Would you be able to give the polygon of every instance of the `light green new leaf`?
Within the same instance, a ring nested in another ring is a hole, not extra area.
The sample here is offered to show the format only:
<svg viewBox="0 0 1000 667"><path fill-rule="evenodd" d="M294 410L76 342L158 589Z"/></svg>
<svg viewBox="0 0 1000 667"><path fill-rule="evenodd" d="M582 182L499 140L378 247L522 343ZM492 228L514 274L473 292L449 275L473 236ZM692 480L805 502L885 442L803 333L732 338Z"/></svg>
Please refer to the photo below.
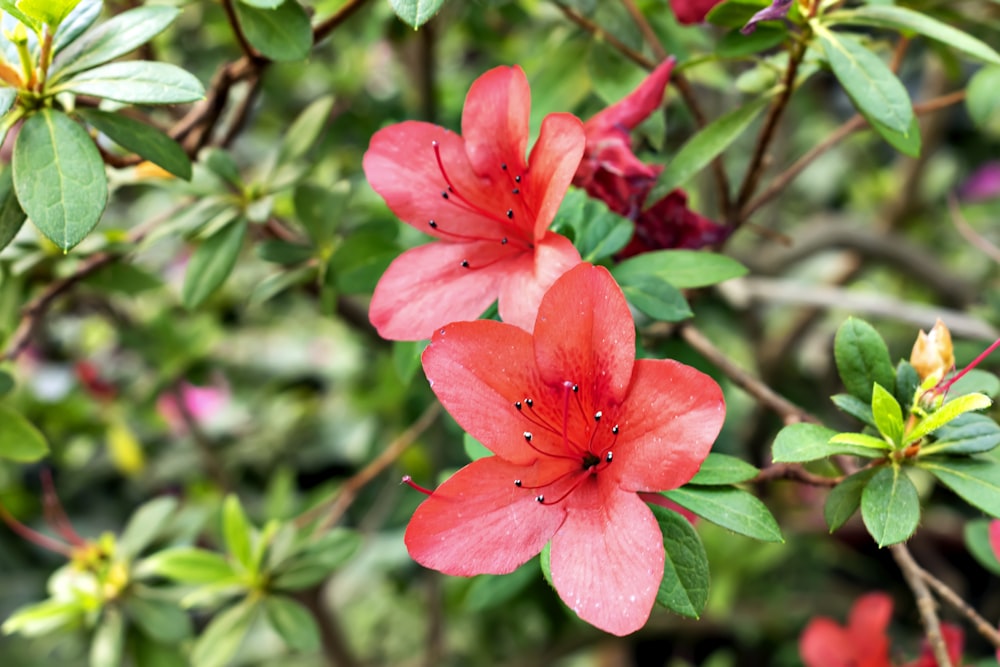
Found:
<svg viewBox="0 0 1000 667"><path fill-rule="evenodd" d="M163 496L147 502L138 508L133 514L118 540L118 554L127 559L135 558L141 551L147 547L164 527L167 521L176 509L178 504L177 499L170 496Z"/></svg>
<svg viewBox="0 0 1000 667"><path fill-rule="evenodd" d="M20 206L13 188L12 171L9 165L0 165L0 252L16 237L26 219L26 215Z"/></svg>
<svg viewBox="0 0 1000 667"><path fill-rule="evenodd" d="M716 284L746 274L748 270L736 260L724 255L702 251L674 249L644 253L623 261L612 269L613 275L620 284L628 283L648 275L653 275L680 289L703 287Z"/></svg>
<svg viewBox="0 0 1000 667"><path fill-rule="evenodd" d="M757 99L722 116L710 123L689 139L670 160L666 168L660 175L648 199L655 202L686 182L731 145L749 126L770 101L766 96Z"/></svg>
<svg viewBox="0 0 1000 667"><path fill-rule="evenodd" d="M75 40L97 20L103 8L103 0L82 0L60 24L54 36L52 49L54 54L57 54Z"/></svg>
<svg viewBox="0 0 1000 667"><path fill-rule="evenodd" d="M76 112L87 122L121 146L158 165L167 171L185 180L190 180L192 171L191 162L178 143L160 131L146 124L123 115L101 111L97 109L80 109Z"/></svg>
<svg viewBox="0 0 1000 667"><path fill-rule="evenodd" d="M40 22L48 25L54 31L76 6L81 0L18 0L17 7L28 16Z"/></svg>
<svg viewBox="0 0 1000 667"><path fill-rule="evenodd" d="M193 102L204 98L204 89L201 83L192 75L179 67L165 63L145 61L124 61L111 63L78 73L54 86L52 92L68 91L73 93L104 98L130 104L171 104Z"/></svg>
<svg viewBox="0 0 1000 667"><path fill-rule="evenodd" d="M892 392L895 388L895 370L890 359L888 349L883 339L870 324L857 318L848 318L838 329L834 343L834 355L839 374L845 386L849 392L869 405L872 399L873 386L876 382Z"/></svg>
<svg viewBox="0 0 1000 667"><path fill-rule="evenodd" d="M281 165L304 157L317 143L324 128L329 121L334 102L334 97L329 95L320 98L311 103L293 122L284 135L278 153L276 164Z"/></svg>
<svg viewBox="0 0 1000 667"><path fill-rule="evenodd" d="M13 183L22 208L38 229L63 250L68 250L78 244L98 223L106 205L108 194L107 180L103 161L95 145L82 127L63 113L50 109L45 109L30 116L20 130L13 153Z"/></svg>
<svg viewBox="0 0 1000 667"><path fill-rule="evenodd" d="M437 13L442 5L444 0L389 0L393 10L400 19L415 29L419 27L425 23Z"/></svg>
<svg viewBox="0 0 1000 667"><path fill-rule="evenodd" d="M935 477L968 503L994 517L1000 518L1000 462L992 458L976 457L938 458L918 459L918 466L931 472Z"/></svg>
<svg viewBox="0 0 1000 667"><path fill-rule="evenodd" d="M873 388L872 405L872 412L879 432L897 446L901 445L901 439L904 426L901 407L894 396L880 384L875 383Z"/></svg>
<svg viewBox="0 0 1000 667"><path fill-rule="evenodd" d="M877 470L873 468L866 468L848 477L830 491L824 506L824 517L831 533L844 524L857 510L860 504L863 490Z"/></svg>
<svg viewBox="0 0 1000 667"><path fill-rule="evenodd" d="M657 505L649 505L660 527L663 537L665 552L664 574L656 598L657 603L683 616L694 618L699 617L707 601L709 586L709 565L704 547L697 533L689 522L678 513Z"/></svg>
<svg viewBox="0 0 1000 667"><path fill-rule="evenodd" d="M167 28L180 15L180 10L174 7L155 5L139 7L116 15L71 43L53 62L51 80L55 83L74 73L89 69L105 63L130 52L147 42Z"/></svg>
<svg viewBox="0 0 1000 667"><path fill-rule="evenodd" d="M320 645L320 638L318 626L312 613L295 600L283 595L270 595L264 598L264 610L269 623L283 639L288 647L294 651L307 653L316 651Z"/></svg>
<svg viewBox="0 0 1000 667"><path fill-rule="evenodd" d="M679 505L709 521L740 534L760 540L771 542L784 542L779 528L772 514L760 500L751 494L733 487L703 487L685 486L662 494Z"/></svg>
<svg viewBox="0 0 1000 667"><path fill-rule="evenodd" d="M212 584L224 581L234 581L234 572L230 563L221 554L192 547L177 547L157 552L141 561L137 568L136 576L158 576L186 583L197 584Z"/></svg>
<svg viewBox="0 0 1000 667"><path fill-rule="evenodd" d="M911 101L905 87L882 60L850 35L833 33L814 21L814 28L833 72L860 111L895 132L906 136L914 118Z"/></svg>
<svg viewBox="0 0 1000 667"><path fill-rule="evenodd" d="M262 9L273 9L281 5L284 0L238 0L243 4Z"/></svg>
<svg viewBox="0 0 1000 667"><path fill-rule="evenodd" d="M252 563L253 539L255 530L248 520L237 495L231 494L226 497L223 505L222 516L223 534L226 547L231 556L247 570L252 572Z"/></svg>
<svg viewBox="0 0 1000 667"><path fill-rule="evenodd" d="M191 664L200 667L224 667L238 651L257 615L259 608L256 600L249 598L219 614L212 620L196 642L191 653Z"/></svg>
<svg viewBox="0 0 1000 667"><path fill-rule="evenodd" d="M880 548L881 547L901 542L909 538L915 531L920 519L919 495L916 488L903 470L898 466L887 466L878 471L866 485L861 497L861 510L864 524Z"/></svg>
<svg viewBox="0 0 1000 667"><path fill-rule="evenodd" d="M263 9L243 3L238 3L234 6L238 20L248 42L264 56L275 61L284 62L301 60L307 57L312 49L313 37L310 21L304 9L294 0L286 0L273 9Z"/></svg>
<svg viewBox="0 0 1000 667"><path fill-rule="evenodd" d="M176 601L153 596L152 592L145 588L141 588L142 594L136 591L126 597L124 601L125 610L129 617L149 639L167 644L177 644L192 635L192 623L187 611L181 608Z"/></svg>
<svg viewBox="0 0 1000 667"><path fill-rule="evenodd" d="M125 635L125 621L121 610L114 605L106 605L91 642L89 661L89 667L119 667L122 663Z"/></svg>
<svg viewBox="0 0 1000 667"><path fill-rule="evenodd" d="M190 309L196 308L224 283L235 266L248 226L246 219L238 219L212 236L195 250L189 262L182 291L182 300L185 306Z"/></svg>
<svg viewBox="0 0 1000 667"><path fill-rule="evenodd" d="M86 613L79 599L65 600L51 598L42 602L24 607L18 609L5 620L0 628L4 634L20 634L26 637L32 637L46 635L60 629L78 625Z"/></svg>
<svg viewBox="0 0 1000 667"><path fill-rule="evenodd" d="M42 458L48 453L49 448L45 438L34 426L18 413L3 405L0 405L0 459L7 459L22 462L33 462Z"/></svg>
<svg viewBox="0 0 1000 667"><path fill-rule="evenodd" d="M987 396L977 393L960 396L943 404L942 406L919 421L913 429L904 435L908 442L913 442L933 432L962 414L987 408L992 405L992 400Z"/></svg>
<svg viewBox="0 0 1000 667"><path fill-rule="evenodd" d="M42 23L34 17L27 14L17 7L14 0L0 0L0 10L7 13L12 17L36 33L40 32L42 27ZM7 42L13 49L13 45L5 38L2 42Z"/></svg>
<svg viewBox="0 0 1000 667"><path fill-rule="evenodd" d="M737 484L754 478L760 472L756 467L736 457L719 453L711 452L703 462L698 472L690 481L691 484L708 486Z"/></svg>
<svg viewBox="0 0 1000 667"><path fill-rule="evenodd" d="M892 448L884 439L861 433L849 432L844 433L840 433L831 438L831 444L837 446L850 446L855 448L855 451L846 451L840 453L852 453L859 456L874 458L882 455Z"/></svg>
<svg viewBox="0 0 1000 667"><path fill-rule="evenodd" d="M987 44L969 34L922 13L901 6L871 4L851 10L831 13L823 17L826 24L844 24L869 26L916 32L982 61L994 64L1000 64L1000 54Z"/></svg>

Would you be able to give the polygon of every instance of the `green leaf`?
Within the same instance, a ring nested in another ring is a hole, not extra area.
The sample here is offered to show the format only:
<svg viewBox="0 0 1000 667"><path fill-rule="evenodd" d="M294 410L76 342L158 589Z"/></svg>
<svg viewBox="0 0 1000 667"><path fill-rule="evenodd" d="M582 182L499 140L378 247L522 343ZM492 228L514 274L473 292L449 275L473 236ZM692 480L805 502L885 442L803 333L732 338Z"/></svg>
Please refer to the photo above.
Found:
<svg viewBox="0 0 1000 667"><path fill-rule="evenodd" d="M915 368L908 361L902 360L897 364L896 373L896 382L895 395L901 406L908 408L913 404L916 393L919 388L921 380Z"/></svg>
<svg viewBox="0 0 1000 667"><path fill-rule="evenodd" d="M337 289L345 294L370 293L387 267L399 254L399 247L373 224L355 229L339 245L330 259L328 269L335 280Z"/></svg>
<svg viewBox="0 0 1000 667"><path fill-rule="evenodd" d="M634 232L634 223L611 211L603 201L591 197L583 190L574 188L570 190L564 198L556 217L557 231L569 237L585 262L592 263L611 256L627 245Z"/></svg>
<svg viewBox="0 0 1000 667"><path fill-rule="evenodd" d="M552 578L551 569L551 540L543 548L540 554L539 563L543 576L546 581L553 590L555 589Z"/></svg>
<svg viewBox="0 0 1000 667"><path fill-rule="evenodd" d="M191 161L178 143L157 129L131 118L118 114L101 111L97 109L77 109L78 115L91 125L121 146L156 164L165 170L185 180L190 180L192 171Z"/></svg>
<svg viewBox="0 0 1000 667"><path fill-rule="evenodd" d="M648 316L656 320L671 322L679 321L694 316L689 305L679 289L657 276L652 275L634 277L627 282L621 282L621 288L628 301L639 310Z"/></svg>
<svg viewBox="0 0 1000 667"><path fill-rule="evenodd" d="M125 624L122 612L116 606L106 605L93 636L90 647L89 662L89 667L120 667L122 663L125 634Z"/></svg>
<svg viewBox="0 0 1000 667"><path fill-rule="evenodd" d="M727 256L703 251L681 250L662 250L642 254L625 260L613 268L612 272L617 281L622 284L637 280L649 275L653 275L681 289L710 286L745 274L749 270L737 261Z"/></svg>
<svg viewBox="0 0 1000 667"><path fill-rule="evenodd" d="M861 497L861 506L862 518L867 529L880 547L904 541L915 532L920 518L919 496L916 488L903 470L898 466L887 466L878 471L866 485Z"/></svg>
<svg viewBox="0 0 1000 667"><path fill-rule="evenodd" d="M844 524L857 510L860 505L863 490L877 470L871 467L852 474L831 490L824 505L824 517L831 533Z"/></svg>
<svg viewBox="0 0 1000 667"><path fill-rule="evenodd" d="M711 452L703 462L699 470L689 483L697 485L725 485L741 483L753 479L760 472L756 467L736 457L718 453Z"/></svg>
<svg viewBox="0 0 1000 667"><path fill-rule="evenodd" d="M342 221L351 192L349 184L345 182L332 188L303 183L295 189L293 198L296 214L314 246L323 248L329 245Z"/></svg>
<svg viewBox="0 0 1000 667"><path fill-rule="evenodd" d="M877 27L916 32L985 62L1000 64L1000 55L989 45L966 33L931 17L926 14L899 6L872 4L855 9L830 13L823 18L828 25L837 23Z"/></svg>
<svg viewBox="0 0 1000 667"><path fill-rule="evenodd" d="M514 598L537 579L538 571L534 563L529 561L509 574L503 575L493 575L489 574L476 576L469 587L463 599L463 609L468 613L473 614L496 608Z"/></svg>
<svg viewBox="0 0 1000 667"><path fill-rule="evenodd" d="M989 458L938 458L918 459L918 466L932 473L935 477L968 503L994 517L1000 518L1000 462Z"/></svg>
<svg viewBox="0 0 1000 667"><path fill-rule="evenodd" d="M58 630L79 624L85 613L81 600L75 598L70 600L51 599L35 604L20 608L4 621L0 628L4 634L20 634L26 637L32 637L46 635Z"/></svg>
<svg viewBox="0 0 1000 667"><path fill-rule="evenodd" d="M243 4L253 7L264 9L273 9L281 5L284 0L238 0Z"/></svg>
<svg viewBox="0 0 1000 667"><path fill-rule="evenodd" d="M212 584L224 581L234 580L235 575L232 567L225 557L217 553L192 547L177 547L158 552L143 560L137 566L137 574L157 576L181 582L195 584Z"/></svg>
<svg viewBox="0 0 1000 667"><path fill-rule="evenodd" d="M182 292L182 300L186 308L195 309L224 283L234 268L249 225L245 219L239 218L220 230L199 246L192 255L188 265Z"/></svg>
<svg viewBox="0 0 1000 667"><path fill-rule="evenodd" d="M901 439L904 426L901 407L893 395L881 385L876 382L873 387L872 406L873 415L879 432L897 446L901 445Z"/></svg>
<svg viewBox="0 0 1000 667"><path fill-rule="evenodd" d="M232 557L247 570L252 572L252 548L255 529L251 525L246 516L238 497L234 494L229 494L223 503L222 516L223 535L227 550Z"/></svg>
<svg viewBox="0 0 1000 667"><path fill-rule="evenodd" d="M895 373L885 342L875 329L865 321L855 318L848 318L838 329L834 344L834 354L839 374L845 386L849 392L866 403L871 403L873 391L873 387L876 382L891 391L895 391Z"/></svg>
<svg viewBox="0 0 1000 667"><path fill-rule="evenodd" d="M980 564L996 576L1000 576L1000 561L997 554L994 550L989 535L991 520L987 519L975 519L967 522L964 528L964 538L969 551Z"/></svg>
<svg viewBox="0 0 1000 667"><path fill-rule="evenodd" d="M860 112L885 126L888 130L907 135L914 118L911 101L907 92L900 81L884 62L850 35L835 34L814 21L814 28L833 72Z"/></svg>
<svg viewBox="0 0 1000 667"><path fill-rule="evenodd" d="M90 95L129 104L172 104L198 101L204 97L204 88L194 76L179 67L166 63L143 61L122 61L104 65L78 73L54 86L52 93L68 91L81 95Z"/></svg>
<svg viewBox="0 0 1000 667"><path fill-rule="evenodd" d="M270 595L264 598L264 609L267 620L282 638L288 647L294 651L303 652L313 652L319 649L320 643L319 629L315 619L310 611L294 600L286 596L280 595Z"/></svg>
<svg viewBox="0 0 1000 667"><path fill-rule="evenodd" d="M318 275L317 267L311 266L303 266L292 270L279 272L266 278L255 286L247 301L247 306L258 306L263 304L294 286L303 285L307 283L315 283Z"/></svg>
<svg viewBox="0 0 1000 667"><path fill-rule="evenodd" d="M934 434L936 439L934 443L923 445L917 455L922 456L934 454L945 454L950 455L983 453L995 449L1000 443L1000 428L995 421L985 415L971 414L963 414L948 424L937 429Z"/></svg>
<svg viewBox="0 0 1000 667"><path fill-rule="evenodd" d="M239 649L256 617L259 607L256 600L249 598L219 614L212 620L196 642L190 656L191 664L200 667L224 667Z"/></svg>
<svg viewBox="0 0 1000 667"><path fill-rule="evenodd" d="M55 30L76 6L81 0L17 0L17 7L27 15L40 22L47 24L51 29Z"/></svg>
<svg viewBox="0 0 1000 667"><path fill-rule="evenodd" d="M919 421L913 429L905 434L906 442L913 442L933 432L952 421L960 415L970 412L984 409L992 406L992 400L983 394L973 393L957 397L945 403L936 410Z"/></svg>
<svg viewBox="0 0 1000 667"><path fill-rule="evenodd" d="M88 276L82 281L87 285L110 294L121 294L129 296L134 296L150 290L161 288L164 283L158 275L151 273L132 264L116 263L107 265Z"/></svg>
<svg viewBox="0 0 1000 667"><path fill-rule="evenodd" d="M238 165L232 155L226 150L215 147L207 147L199 153L199 160L207 169L237 190L242 190L243 182Z"/></svg>
<svg viewBox="0 0 1000 667"><path fill-rule="evenodd" d="M338 528L328 532L320 538L308 543L305 548L278 566L275 570L272 584L275 589L284 590L298 590L312 586L322 581L354 555L361 543L361 536L353 530Z"/></svg>
<svg viewBox="0 0 1000 667"><path fill-rule="evenodd" d="M755 13L769 5L771 0L726 0L715 5L707 14L706 21L714 25L730 28L740 28L746 24Z"/></svg>
<svg viewBox="0 0 1000 667"><path fill-rule="evenodd" d="M0 165L0 252L15 238L27 217L19 203L13 188L12 169L7 165Z"/></svg>
<svg viewBox="0 0 1000 667"><path fill-rule="evenodd" d="M22 416L4 405L0 405L0 458L12 460L25 463L39 460L48 454L49 448L45 438L35 427Z"/></svg>
<svg viewBox="0 0 1000 667"><path fill-rule="evenodd" d="M60 24L53 38L53 53L57 54L69 44L75 40L97 20L103 8L103 0L82 0Z"/></svg>
<svg viewBox="0 0 1000 667"><path fill-rule="evenodd" d="M393 10L400 19L407 24L415 29L418 28L432 18L439 10L442 5L444 0L389 0Z"/></svg>
<svg viewBox="0 0 1000 667"><path fill-rule="evenodd" d="M766 96L754 100L714 120L689 139L672 158L658 179L649 197L649 201L656 201L678 187L682 186L693 176L710 163L741 135L768 104L770 99Z"/></svg>
<svg viewBox="0 0 1000 667"><path fill-rule="evenodd" d="M133 51L166 29L180 14L179 8L160 5L137 7L116 15L71 43L53 62L51 80L54 84L74 73L93 68Z"/></svg>
<svg viewBox="0 0 1000 667"><path fill-rule="evenodd" d="M314 256L314 249L308 246L293 243L278 239L270 239L259 243L254 246L255 254L261 259L266 262L278 264L285 266L293 266L307 261Z"/></svg>
<svg viewBox="0 0 1000 667"><path fill-rule="evenodd" d="M294 0L285 0L281 5L273 9L263 9L242 3L235 4L236 15L248 42L265 57L280 62L304 60L309 54L313 44L313 38L310 20L304 9Z"/></svg>
<svg viewBox="0 0 1000 667"><path fill-rule="evenodd" d="M780 542L784 541L776 521L765 505L757 498L749 493L733 487L696 487L686 486L662 494L679 505L708 520L732 531L759 540L771 542Z"/></svg>
<svg viewBox="0 0 1000 667"><path fill-rule="evenodd" d="M82 127L62 113L49 108L29 116L21 128L13 152L13 183L21 206L37 228L65 252L78 244L99 222L107 201L108 187L103 161L95 145Z"/></svg>
<svg viewBox="0 0 1000 667"><path fill-rule="evenodd" d="M303 158L310 150L316 146L323 130L329 121L334 102L334 97L330 95L319 98L311 103L293 122L284 135L278 151L276 164L281 165Z"/></svg>
<svg viewBox="0 0 1000 667"><path fill-rule="evenodd" d="M690 618L699 618L708 599L709 581L709 565L704 547L697 533L689 522L678 513L657 505L649 505L662 531L665 551L664 573L656 598L657 603L674 612Z"/></svg>
<svg viewBox="0 0 1000 667"><path fill-rule="evenodd" d="M918 157L922 147L922 138L919 123L915 115L906 132L899 132L890 128L877 120L866 115L866 118L871 126L884 140L901 153L911 157Z"/></svg>
<svg viewBox="0 0 1000 667"><path fill-rule="evenodd" d="M42 25L39 21L20 10L15 4L15 0L0 0L0 9L36 33L41 31ZM12 42L5 37L1 42L8 43L13 47ZM16 58L10 59L16 62Z"/></svg>
<svg viewBox="0 0 1000 667"><path fill-rule="evenodd" d="M842 446L853 447L852 451L841 452L871 458L883 456L892 448L883 438L876 437L861 433L847 432L839 433L831 438L831 444L835 446Z"/></svg>
<svg viewBox="0 0 1000 667"><path fill-rule="evenodd" d="M995 93L1000 87L1000 66L983 67L970 78L966 93L966 106L969 114L973 121L979 129L989 132L994 136L1000 135L1000 97Z"/></svg>
<svg viewBox="0 0 1000 667"><path fill-rule="evenodd" d="M15 383L13 377L8 373L0 369L0 398L14 389Z"/></svg>
<svg viewBox="0 0 1000 667"><path fill-rule="evenodd" d="M127 559L132 559L139 555L155 538L163 529L176 509L178 504L177 499L171 496L163 496L147 502L138 508L133 514L118 540L118 554Z"/></svg>
<svg viewBox="0 0 1000 667"><path fill-rule="evenodd" d="M784 42L788 36L788 29L782 24L771 25L759 24L751 35L743 34L740 29L734 29L727 33L718 41L715 50L717 57L726 59L746 57L776 47Z"/></svg>
<svg viewBox="0 0 1000 667"><path fill-rule="evenodd" d="M495 455L488 449L472 436L467 433L463 434L463 447L467 456L473 461L486 457Z"/></svg>
<svg viewBox="0 0 1000 667"><path fill-rule="evenodd" d="M147 588L147 595L133 594L127 596L124 601L124 608L129 617L149 639L166 644L176 644L186 639L192 635L192 624L188 613L173 601L149 596Z"/></svg>
<svg viewBox="0 0 1000 667"><path fill-rule="evenodd" d="M837 408L867 425L875 427L874 415L870 404L865 402L853 395L849 394L838 394L831 397L831 400Z"/></svg>
<svg viewBox="0 0 1000 667"><path fill-rule="evenodd" d="M1000 379L994 374L984 370L974 368L965 372L965 374L952 385L949 391L949 396L959 396L967 394L976 393L984 394L993 398L1000 396Z"/></svg>
<svg viewBox="0 0 1000 667"><path fill-rule="evenodd" d="M838 435L836 431L820 425L805 423L796 423L783 427L777 435L772 446L772 456L774 462L784 463L813 461L835 455L845 454L872 457L882 454L888 447L883 443L882 447L876 450L850 443L831 443L830 439Z"/></svg>

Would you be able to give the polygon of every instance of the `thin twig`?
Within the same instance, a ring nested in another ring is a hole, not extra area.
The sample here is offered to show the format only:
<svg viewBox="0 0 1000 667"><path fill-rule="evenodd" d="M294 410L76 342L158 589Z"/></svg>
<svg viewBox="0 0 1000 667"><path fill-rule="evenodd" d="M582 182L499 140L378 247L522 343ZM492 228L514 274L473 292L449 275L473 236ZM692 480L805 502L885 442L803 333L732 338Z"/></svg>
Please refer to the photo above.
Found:
<svg viewBox="0 0 1000 667"><path fill-rule="evenodd" d="M761 470L756 477L752 479L750 483L759 483L777 480L791 480L814 486L831 488L843 481L844 477L828 477L817 475L806 470L800 464L781 463L771 465Z"/></svg>
<svg viewBox="0 0 1000 667"><path fill-rule="evenodd" d="M683 325L680 330L681 336L688 344L719 369L738 386L745 390L759 402L781 416L786 423L806 422L821 423L818 419L778 394L763 382L734 363L705 336L702 332L692 325Z"/></svg>
<svg viewBox="0 0 1000 667"><path fill-rule="evenodd" d="M352 654L339 622L331 606L324 601L322 594L322 586L317 586L312 588L298 592L295 597L309 610L316 621L320 631L320 638L324 653L332 667L357 667L358 661Z"/></svg>
<svg viewBox="0 0 1000 667"><path fill-rule="evenodd" d="M246 37L239 21L233 4L233 0L223 0L222 4L228 20L242 52L249 58L254 59L259 57L259 53L253 47L249 42Z"/></svg>
<svg viewBox="0 0 1000 667"><path fill-rule="evenodd" d="M313 35L314 45L319 43L329 35L335 29L352 15L365 4L368 0L350 0L332 15L318 24L313 29Z"/></svg>
<svg viewBox="0 0 1000 667"><path fill-rule="evenodd" d="M958 232L973 246L985 254L994 261L1000 263L1000 249L970 226L963 215L956 196L953 194L948 197L950 216L953 224Z"/></svg>
<svg viewBox="0 0 1000 667"><path fill-rule="evenodd" d="M323 517L317 528L317 533L322 533L337 523L353 502L361 489L396 461L403 453L435 420L441 412L441 405L435 402L428 406L418 419L404 431L375 458L361 470L346 481L330 499L317 505L300 515L295 521L298 526L304 526L317 519Z"/></svg>
<svg viewBox="0 0 1000 667"><path fill-rule="evenodd" d="M555 5L563 12L566 17L583 29L591 34L599 41L604 41L617 50L628 59L649 70L655 69L656 64L653 60L628 46L598 25L576 11L559 0L552 0Z"/></svg>
<svg viewBox="0 0 1000 667"><path fill-rule="evenodd" d="M904 542L890 546L891 552L913 593L926 635L929 644L939 667L953 667L941 632L940 621L937 614L936 604L924 579L921 574L921 568L915 561Z"/></svg>
<svg viewBox="0 0 1000 667"><path fill-rule="evenodd" d="M963 614L981 635L995 647L1000 648L1000 631L984 618L954 591L949 586L925 569L917 565L917 571L920 576L934 591L939 597L950 605L957 611Z"/></svg>

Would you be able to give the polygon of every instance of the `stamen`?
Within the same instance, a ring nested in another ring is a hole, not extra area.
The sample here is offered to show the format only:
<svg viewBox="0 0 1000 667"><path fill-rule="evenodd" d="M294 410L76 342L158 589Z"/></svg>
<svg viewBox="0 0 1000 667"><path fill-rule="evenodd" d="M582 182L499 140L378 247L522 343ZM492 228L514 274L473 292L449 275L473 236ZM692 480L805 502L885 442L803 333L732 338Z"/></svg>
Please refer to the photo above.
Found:
<svg viewBox="0 0 1000 667"><path fill-rule="evenodd" d="M501 163L501 169L505 171L509 168L508 167L506 163Z"/></svg>
<svg viewBox="0 0 1000 667"><path fill-rule="evenodd" d="M613 459L613 452L609 450L606 455L605 459L606 463L611 463Z"/></svg>
<svg viewBox="0 0 1000 667"><path fill-rule="evenodd" d="M61 537L72 545L78 547L84 546L86 542L74 529L57 495L50 470L46 468L41 471L43 510L47 522Z"/></svg>
<svg viewBox="0 0 1000 667"><path fill-rule="evenodd" d="M514 213L513 209L508 209L506 212L506 217L509 219L513 219L514 215Z"/></svg>
<svg viewBox="0 0 1000 667"><path fill-rule="evenodd" d="M612 432L615 436L616 435L619 433L619 427L617 424L612 427Z"/></svg>
<svg viewBox="0 0 1000 667"><path fill-rule="evenodd" d="M523 178L519 175L518 175L514 177L515 182L520 183L522 179Z"/></svg>
<svg viewBox="0 0 1000 667"><path fill-rule="evenodd" d="M530 398L526 398L525 401L526 405L530 408L533 408L533 400Z"/></svg>
<svg viewBox="0 0 1000 667"><path fill-rule="evenodd" d="M523 436L526 441L530 443L532 439L532 433L527 431L523 433Z"/></svg>
<svg viewBox="0 0 1000 667"><path fill-rule="evenodd" d="M406 475L401 478L401 483L405 484L409 486L415 490L429 496L434 492L421 486L412 481L412 476Z"/></svg>
<svg viewBox="0 0 1000 667"><path fill-rule="evenodd" d="M469 264L468 260L462 260L461 265L464 268L469 268Z"/></svg>
<svg viewBox="0 0 1000 667"><path fill-rule="evenodd" d="M501 240L501 245L505 245L508 243L508 239L507 237L503 237Z"/></svg>
<svg viewBox="0 0 1000 667"><path fill-rule="evenodd" d="M594 415L594 419L597 423L601 420L602 416L602 411L597 411Z"/></svg>
<svg viewBox="0 0 1000 667"><path fill-rule="evenodd" d="M432 229L436 229L438 226L437 222L434 220L429 220L428 224Z"/></svg>
<svg viewBox="0 0 1000 667"><path fill-rule="evenodd" d="M519 188L515 188L513 189L512 190L512 194L517 195L521 192L520 191Z"/></svg>
<svg viewBox="0 0 1000 667"><path fill-rule="evenodd" d="M520 411L521 409L522 411L522 404L520 401L516 401L514 404L516 409Z"/></svg>

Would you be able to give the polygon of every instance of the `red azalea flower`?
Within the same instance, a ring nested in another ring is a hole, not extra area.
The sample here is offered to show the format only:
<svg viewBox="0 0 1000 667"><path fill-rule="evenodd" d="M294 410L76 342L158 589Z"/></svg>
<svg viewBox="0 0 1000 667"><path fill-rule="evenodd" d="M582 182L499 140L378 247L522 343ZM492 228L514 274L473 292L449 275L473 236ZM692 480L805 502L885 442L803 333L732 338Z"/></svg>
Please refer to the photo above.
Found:
<svg viewBox="0 0 1000 667"><path fill-rule="evenodd" d="M842 627L831 619L824 617L815 618L809 623L801 635L799 644L800 654L806 667L891 667L889 656L889 640L886 632L892 612L893 604L889 596L882 593L871 593L858 598L850 611L847 627Z"/></svg>
<svg viewBox="0 0 1000 667"><path fill-rule="evenodd" d="M720 4L723 0L669 0L669 4L679 23L684 24L695 24L704 22L706 16L716 5Z"/></svg>
<svg viewBox="0 0 1000 667"><path fill-rule="evenodd" d="M961 667L964 643L964 634L960 627L947 623L942 623L940 628L950 661L953 667ZM925 639L920 658L904 667L938 667L938 663L927 641Z"/></svg>
<svg viewBox="0 0 1000 667"><path fill-rule="evenodd" d="M631 93L622 100L598 113L585 123L586 149L573 181L574 185L583 188L590 196L605 202L612 211L634 220L663 167L643 164L632 151L629 133L660 106L675 60L671 57L662 63Z"/></svg>
<svg viewBox="0 0 1000 667"><path fill-rule="evenodd" d="M1000 560L1000 520L995 519L991 521L989 528L989 540L996 559Z"/></svg>
<svg viewBox="0 0 1000 667"><path fill-rule="evenodd" d="M401 220L439 239L435 242L406 251L391 264L376 286L370 309L370 320L384 338L400 340L427 339L435 329L449 322L475 319L497 298L502 320L529 329L543 294L558 276L581 260L569 240L548 230L582 155L585 141L580 120L567 113L547 115L528 162L524 159L529 133L530 92L525 75L519 67L497 67L475 80L463 106L462 137L433 124L410 121L386 127L375 134L362 163L369 182Z"/></svg>
<svg viewBox="0 0 1000 667"><path fill-rule="evenodd" d="M696 249L723 242L733 229L717 223L692 211L687 205L687 195L682 189L675 189L651 207L642 212L635 221L635 232L631 242L616 256L621 259L654 250L682 248L689 249Z"/></svg>
<svg viewBox="0 0 1000 667"><path fill-rule="evenodd" d="M651 611L664 568L663 537L653 514L637 493L675 488L687 482L699 469L723 423L724 403L719 386L707 376L674 360L635 359L635 329L624 295L606 269L582 263L559 278L541 301L533 334L509 324L487 321L451 324L437 332L423 355L423 366L435 394L459 424L495 454L467 465L441 485L416 511L404 536L410 555L422 565L456 576L510 573L551 543L551 573L556 592L583 620L620 636L642 628Z"/></svg>

